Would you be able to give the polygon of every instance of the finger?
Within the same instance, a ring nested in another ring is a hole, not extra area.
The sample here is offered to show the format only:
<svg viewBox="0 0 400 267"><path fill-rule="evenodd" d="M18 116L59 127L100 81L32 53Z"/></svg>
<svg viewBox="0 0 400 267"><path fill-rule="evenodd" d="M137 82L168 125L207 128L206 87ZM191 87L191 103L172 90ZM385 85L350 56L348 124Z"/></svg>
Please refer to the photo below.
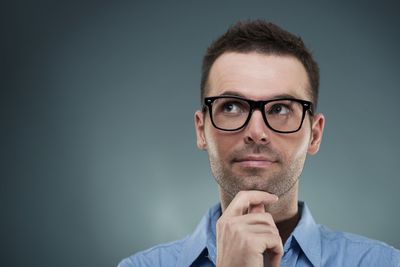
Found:
<svg viewBox="0 0 400 267"><path fill-rule="evenodd" d="M251 205L250 206L249 211L250 215L252 213L265 213L265 207L263 203L259 203L261 204Z"/></svg>
<svg viewBox="0 0 400 267"><path fill-rule="evenodd" d="M249 209L251 205L265 204L263 205L266 206L275 202L278 200L278 196L262 191L251 190L253 191L241 191L236 195L223 214L225 216L239 216L245 214Z"/></svg>
<svg viewBox="0 0 400 267"><path fill-rule="evenodd" d="M257 234L268 234L279 235L279 231L276 227L268 225L262 224L252 224L244 226L242 230L246 232L246 233Z"/></svg>
<svg viewBox="0 0 400 267"><path fill-rule="evenodd" d="M274 259L276 255L280 257L283 255L283 247L282 240L279 235L267 233L266 234L262 234L264 238L265 242L265 249L264 251L270 256L270 260L274 260Z"/></svg>
<svg viewBox="0 0 400 267"><path fill-rule="evenodd" d="M257 234L247 233L249 234L253 244L258 252L264 254L266 253L271 256L278 255L283 255L283 246L282 241L279 235L274 234L270 233Z"/></svg>
<svg viewBox="0 0 400 267"><path fill-rule="evenodd" d="M275 223L271 214L267 213L254 213L250 214L251 213L241 216L230 219L235 219L237 222L247 226L255 226L266 229L267 232L270 228L274 230L273 232L277 233L279 236L279 231Z"/></svg>

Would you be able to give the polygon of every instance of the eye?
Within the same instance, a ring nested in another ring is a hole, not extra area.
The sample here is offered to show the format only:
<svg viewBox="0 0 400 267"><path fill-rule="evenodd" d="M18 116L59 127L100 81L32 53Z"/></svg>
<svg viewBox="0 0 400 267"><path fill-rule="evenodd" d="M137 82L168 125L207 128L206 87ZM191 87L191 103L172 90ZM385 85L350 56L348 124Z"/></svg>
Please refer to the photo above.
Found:
<svg viewBox="0 0 400 267"><path fill-rule="evenodd" d="M242 102L238 101L229 100L231 101L226 101L220 105L219 111L225 113L235 114L239 114L244 112L244 107Z"/></svg>
<svg viewBox="0 0 400 267"><path fill-rule="evenodd" d="M268 109L267 113L271 115L285 115L289 114L291 110L289 106L285 104L281 103L278 103L273 105Z"/></svg>

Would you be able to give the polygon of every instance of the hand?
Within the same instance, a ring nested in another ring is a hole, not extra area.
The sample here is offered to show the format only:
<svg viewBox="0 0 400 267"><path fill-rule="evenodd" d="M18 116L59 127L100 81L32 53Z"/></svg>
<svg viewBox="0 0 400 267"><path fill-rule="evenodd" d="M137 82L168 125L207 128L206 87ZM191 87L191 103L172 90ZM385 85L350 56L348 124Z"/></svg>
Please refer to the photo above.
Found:
<svg viewBox="0 0 400 267"><path fill-rule="evenodd" d="M266 266L275 267L279 267L283 251L283 247L279 232L271 215L265 212L265 206L272 204L278 200L277 196L261 191L241 191L235 197L223 213L217 222L216 230L217 234L217 267L249 266L254 267L264 267L264 255L267 260Z"/></svg>

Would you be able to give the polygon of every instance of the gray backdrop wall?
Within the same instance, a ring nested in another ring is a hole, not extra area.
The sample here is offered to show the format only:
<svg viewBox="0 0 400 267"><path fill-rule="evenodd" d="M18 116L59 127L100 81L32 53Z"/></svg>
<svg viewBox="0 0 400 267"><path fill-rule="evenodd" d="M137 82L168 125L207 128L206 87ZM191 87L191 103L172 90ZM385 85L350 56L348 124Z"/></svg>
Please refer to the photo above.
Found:
<svg viewBox="0 0 400 267"><path fill-rule="evenodd" d="M210 173L206 153L196 150L192 115L199 106L200 60L209 43L239 19L258 18L268 19L301 36L312 49L321 69L321 90L319 110L325 114L327 121L323 144L319 154L308 159L301 181L301 198L308 203L317 221L336 229L353 232L384 241L400 249L399 213L400 179L397 171L400 165L399 86L399 5L394 1L256 1L113 1L106 2L35 1L14 1L1 7L2 51L2 133L1 222L1 266L115 266L119 260L137 251L159 243L183 237L192 231L207 208L218 201L216 185Z"/></svg>

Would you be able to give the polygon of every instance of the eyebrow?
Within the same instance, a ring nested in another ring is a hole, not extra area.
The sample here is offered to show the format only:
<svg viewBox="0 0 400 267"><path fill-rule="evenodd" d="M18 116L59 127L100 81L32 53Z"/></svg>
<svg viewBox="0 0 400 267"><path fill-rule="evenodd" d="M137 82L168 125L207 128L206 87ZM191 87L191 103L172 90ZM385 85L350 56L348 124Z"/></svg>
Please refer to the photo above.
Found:
<svg viewBox="0 0 400 267"><path fill-rule="evenodd" d="M290 99L300 98L299 97L294 96L290 94L278 94L280 95L275 95L269 98L268 99L268 100L279 99L285 98ZM247 99L247 97L242 94L238 92L230 91L226 91L219 95L222 96L234 96L243 98Z"/></svg>

